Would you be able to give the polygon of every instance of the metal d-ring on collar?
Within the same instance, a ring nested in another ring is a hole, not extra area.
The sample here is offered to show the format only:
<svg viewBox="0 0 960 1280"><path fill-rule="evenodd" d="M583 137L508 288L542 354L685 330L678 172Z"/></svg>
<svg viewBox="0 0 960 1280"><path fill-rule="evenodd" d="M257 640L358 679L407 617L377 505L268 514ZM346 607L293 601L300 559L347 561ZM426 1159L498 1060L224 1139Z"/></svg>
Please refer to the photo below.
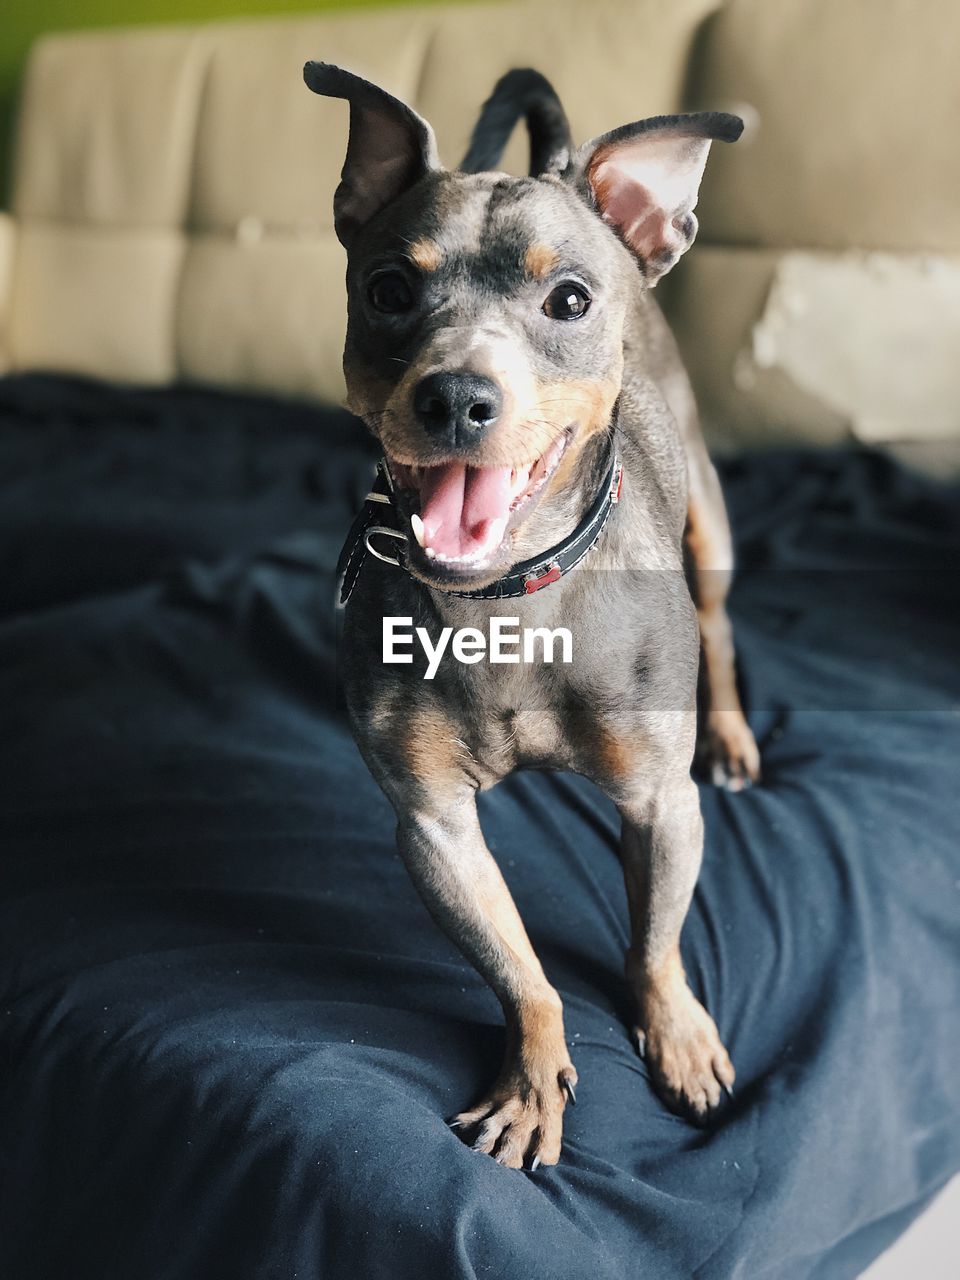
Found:
<svg viewBox="0 0 960 1280"><path fill-rule="evenodd" d="M379 551L371 544L370 539L372 535L382 535L396 540L404 544L406 543L406 535L385 526L371 526L366 532L364 538L364 543L367 551L377 559L387 564L397 567L403 567L403 561L398 557L391 557Z"/></svg>
<svg viewBox="0 0 960 1280"><path fill-rule="evenodd" d="M384 525L371 525L364 530L364 544L366 551L382 562L398 567L403 567L403 562L401 558L388 556L377 549L370 540L373 535L382 535L396 540L405 545L406 541L406 535L398 530ZM392 496L373 490L366 496L365 503L372 503L383 504L393 512ZM383 468L387 483L390 484L390 478L384 463L380 464Z"/></svg>
<svg viewBox="0 0 960 1280"><path fill-rule="evenodd" d="M583 559L602 533L612 509L620 500L623 478L623 467L616 450L612 448L609 467L594 502L577 527L570 535L541 555L513 566L507 574L485 587L470 591L456 591L444 589L444 593L465 598L501 599L530 595L558 580ZM396 526L384 522L397 519L391 477L384 461L378 464L376 480L351 528L338 560L337 576L341 581L340 603L345 605L354 588L367 554L393 567L406 568L404 552L408 537ZM402 544L395 558L378 549L371 540L375 537L387 537Z"/></svg>

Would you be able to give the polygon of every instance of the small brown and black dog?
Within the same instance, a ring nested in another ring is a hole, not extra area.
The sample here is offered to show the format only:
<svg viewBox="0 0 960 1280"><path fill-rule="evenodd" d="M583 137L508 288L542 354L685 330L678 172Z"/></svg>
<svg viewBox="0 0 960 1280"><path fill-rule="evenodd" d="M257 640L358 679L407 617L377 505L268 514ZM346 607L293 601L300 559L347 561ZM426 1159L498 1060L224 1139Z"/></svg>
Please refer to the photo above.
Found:
<svg viewBox="0 0 960 1280"><path fill-rule="evenodd" d="M343 674L348 710L362 755L397 812L400 853L432 916L492 986L504 1009L507 1031L504 1065L485 1099L453 1121L476 1148L508 1166L552 1164L560 1158L563 1111L578 1079L565 1040L561 1000L544 973L479 825L475 796L518 767L567 768L589 777L614 801L622 818L622 859L632 924L625 972L637 1010L633 1035L663 1099L694 1120L704 1121L732 1088L735 1073L713 1022L686 984L678 942L702 858L702 820L691 764L697 748L714 781L738 789L759 776L759 753L738 701L731 629L724 606L732 567L731 540L719 485L700 435L693 397L671 336L649 290L689 247L698 228L693 212L711 140L736 140L742 122L722 113L659 117L624 126L575 150L559 100L538 72L509 72L483 109L468 155L457 172L441 168L431 127L411 109L370 83L327 63L306 64L308 87L350 103L349 144L335 204L335 229L348 254L349 317L344 362L350 406L381 442L384 479L348 552ZM486 630L506 613L526 628L567 628L577 648L574 663L445 661L427 681L424 659L389 666L383 662L383 619L404 618L432 633L446 627ZM494 173L513 125L524 116L531 134L531 177ZM697 667L702 668L704 708L697 742ZM396 557L376 550L376 532L393 537Z"/></svg>

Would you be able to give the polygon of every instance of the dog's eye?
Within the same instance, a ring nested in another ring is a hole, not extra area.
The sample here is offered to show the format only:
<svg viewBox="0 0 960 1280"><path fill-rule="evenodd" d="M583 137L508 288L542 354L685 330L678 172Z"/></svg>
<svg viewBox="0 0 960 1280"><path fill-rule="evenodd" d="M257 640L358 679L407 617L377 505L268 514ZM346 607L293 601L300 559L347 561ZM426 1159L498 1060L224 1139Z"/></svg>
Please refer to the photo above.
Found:
<svg viewBox="0 0 960 1280"><path fill-rule="evenodd" d="M542 309L545 315L554 320L572 320L582 317L590 307L591 299L582 286L571 282L565 282L554 288L543 303Z"/></svg>
<svg viewBox="0 0 960 1280"><path fill-rule="evenodd" d="M368 298L372 306L378 311L388 314L398 314L411 310L414 301L412 289L403 275L398 272L385 272L373 278L368 287Z"/></svg>

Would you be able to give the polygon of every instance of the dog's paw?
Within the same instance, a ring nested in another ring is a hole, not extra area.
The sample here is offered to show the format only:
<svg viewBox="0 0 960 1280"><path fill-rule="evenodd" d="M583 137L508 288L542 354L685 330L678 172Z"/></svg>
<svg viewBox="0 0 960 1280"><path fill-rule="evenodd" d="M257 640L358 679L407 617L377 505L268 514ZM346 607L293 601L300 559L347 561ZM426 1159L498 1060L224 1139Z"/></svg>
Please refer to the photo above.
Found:
<svg viewBox="0 0 960 1280"><path fill-rule="evenodd" d="M713 712L707 719L701 731L697 746L697 763L704 775L715 785L731 791L741 791L760 780L760 754L752 731L740 710L722 710Z"/></svg>
<svg viewBox="0 0 960 1280"><path fill-rule="evenodd" d="M698 1124L706 1124L727 1094L732 1099L735 1071L713 1020L684 983L675 988L669 999L652 998L646 1001L641 1024L633 1029L638 1052L647 1064L656 1091L674 1112Z"/></svg>
<svg viewBox="0 0 960 1280"><path fill-rule="evenodd" d="M554 1067L533 1074L521 1068L506 1068L491 1091L480 1104L456 1116L450 1124L475 1151L490 1155L499 1163L508 1167L535 1169L541 1165L555 1165L560 1157L564 1108L567 1102L576 1102L577 1071L568 1060Z"/></svg>

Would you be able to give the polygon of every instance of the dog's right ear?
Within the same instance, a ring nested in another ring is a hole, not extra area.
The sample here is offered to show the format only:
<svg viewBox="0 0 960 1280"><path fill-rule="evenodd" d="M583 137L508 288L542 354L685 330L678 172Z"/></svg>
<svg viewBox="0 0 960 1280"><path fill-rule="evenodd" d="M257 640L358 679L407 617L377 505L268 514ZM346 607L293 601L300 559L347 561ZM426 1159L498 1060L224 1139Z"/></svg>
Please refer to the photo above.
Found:
<svg viewBox="0 0 960 1280"><path fill-rule="evenodd" d="M345 99L350 107L349 141L340 183L334 198L335 229L339 240L348 249L357 231L379 211L428 173L440 168L434 134L429 124L410 108L375 85L335 65L311 61L304 66L304 81L317 94Z"/></svg>

